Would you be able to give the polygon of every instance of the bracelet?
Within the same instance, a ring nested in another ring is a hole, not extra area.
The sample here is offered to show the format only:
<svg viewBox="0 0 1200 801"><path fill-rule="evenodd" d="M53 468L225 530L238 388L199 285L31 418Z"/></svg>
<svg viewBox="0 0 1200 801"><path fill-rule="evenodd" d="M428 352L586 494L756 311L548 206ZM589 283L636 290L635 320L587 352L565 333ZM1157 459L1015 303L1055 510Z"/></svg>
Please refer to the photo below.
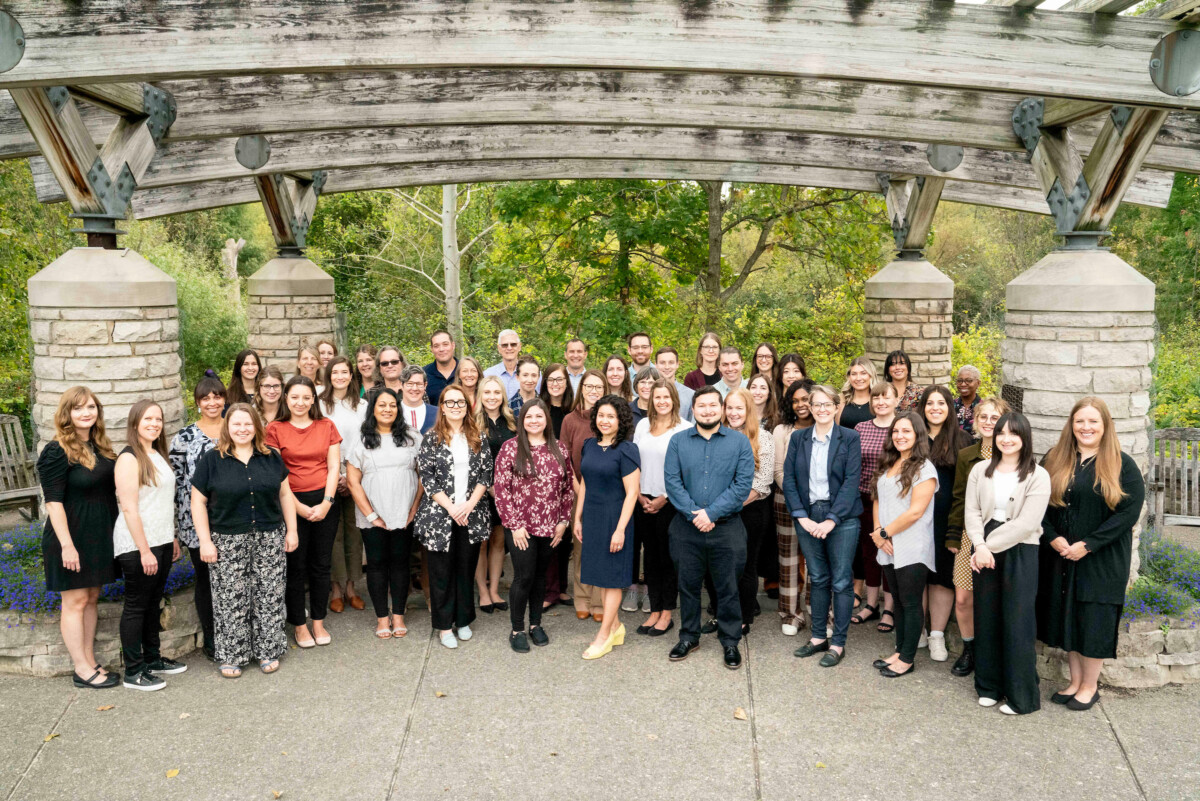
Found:
<svg viewBox="0 0 1200 801"><path fill-rule="evenodd" d="M366 519L369 523L373 523L374 521L379 519L379 514L373 511L368 515L367 514Z"/></svg>

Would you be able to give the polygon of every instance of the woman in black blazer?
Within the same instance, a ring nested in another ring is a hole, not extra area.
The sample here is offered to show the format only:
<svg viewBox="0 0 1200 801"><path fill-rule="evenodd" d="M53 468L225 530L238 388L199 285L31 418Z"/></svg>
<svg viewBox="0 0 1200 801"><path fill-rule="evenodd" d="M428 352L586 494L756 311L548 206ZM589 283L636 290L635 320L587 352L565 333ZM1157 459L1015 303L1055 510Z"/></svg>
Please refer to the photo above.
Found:
<svg viewBox="0 0 1200 801"><path fill-rule="evenodd" d="M784 465L783 488L807 565L812 601L812 639L794 652L797 657L807 657L821 651L827 652L819 664L824 667L836 666L843 656L847 634L854 608L853 561L858 546L859 526L862 505L858 488L861 470L861 452L858 432L836 425L834 420L838 398L832 388L818 385L811 389L809 403L815 422L813 427L792 432ZM834 630L830 639L826 635L831 600L834 610ZM824 461L813 462L814 449Z"/></svg>
<svg viewBox="0 0 1200 801"><path fill-rule="evenodd" d="M1141 473L1134 459L1121 451L1112 417L1103 399L1085 396L1076 403L1056 445L1046 456L1045 467L1051 479L1051 498L1043 524L1037 611L1038 640L1067 651L1071 680L1067 688L1051 697L1053 701L1078 711L1090 709L1099 697L1098 681L1103 659L1116 657L1117 636L1130 569L1133 531L1143 505L1145 490Z"/></svg>

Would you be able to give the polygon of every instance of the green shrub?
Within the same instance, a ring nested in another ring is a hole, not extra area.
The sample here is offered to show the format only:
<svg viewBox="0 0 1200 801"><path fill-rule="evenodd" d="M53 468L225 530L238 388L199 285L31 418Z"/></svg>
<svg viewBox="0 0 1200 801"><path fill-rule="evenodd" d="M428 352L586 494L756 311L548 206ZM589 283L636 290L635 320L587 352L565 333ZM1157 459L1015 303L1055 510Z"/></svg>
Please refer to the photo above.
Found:
<svg viewBox="0 0 1200 801"><path fill-rule="evenodd" d="M1141 537L1139 551L1141 564L1140 575L1162 584L1170 584L1186 593L1196 600L1200 602L1200 553L1176 542L1165 539L1155 532L1147 531Z"/></svg>
<svg viewBox="0 0 1200 801"><path fill-rule="evenodd" d="M1156 358L1154 364L1153 390L1155 425L1159 428L1182 427L1200 427L1200 331L1194 326L1180 325L1162 333L1156 343Z"/></svg>

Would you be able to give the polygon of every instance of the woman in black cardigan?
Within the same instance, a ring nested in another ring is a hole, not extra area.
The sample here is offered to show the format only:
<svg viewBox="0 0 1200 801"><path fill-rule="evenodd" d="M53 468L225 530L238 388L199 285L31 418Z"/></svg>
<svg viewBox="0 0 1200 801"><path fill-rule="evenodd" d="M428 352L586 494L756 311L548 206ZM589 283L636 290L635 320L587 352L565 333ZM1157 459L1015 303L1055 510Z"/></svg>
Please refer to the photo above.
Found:
<svg viewBox="0 0 1200 801"><path fill-rule="evenodd" d="M1099 697L1097 684L1103 659L1116 657L1117 633L1129 576L1133 534L1145 498L1142 474L1131 456L1122 452L1109 410L1102 399L1087 396L1076 403L1055 447L1046 455L1045 466L1051 478L1051 500L1044 520L1037 606L1038 639L1050 646L1067 650L1071 680L1069 686L1051 699L1074 710L1089 710Z"/></svg>

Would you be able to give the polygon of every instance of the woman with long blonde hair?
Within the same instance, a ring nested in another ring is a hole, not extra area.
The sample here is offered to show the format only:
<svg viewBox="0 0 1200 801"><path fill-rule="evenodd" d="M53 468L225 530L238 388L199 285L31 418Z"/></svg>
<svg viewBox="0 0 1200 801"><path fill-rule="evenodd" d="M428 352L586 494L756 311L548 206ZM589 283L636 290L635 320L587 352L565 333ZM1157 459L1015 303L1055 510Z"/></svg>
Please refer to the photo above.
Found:
<svg viewBox="0 0 1200 801"><path fill-rule="evenodd" d="M1077 711L1089 710L1099 697L1097 682L1104 658L1115 658L1118 630L1129 576L1134 526L1140 517L1145 490L1141 472L1132 457L1122 452L1110 411L1102 398L1087 396L1076 402L1057 442L1045 458L1044 466L1050 477L1051 495L1043 526L1037 610L1039 641L1067 651L1071 680L1067 688L1052 696L1052 701Z"/></svg>
<svg viewBox="0 0 1200 801"><path fill-rule="evenodd" d="M62 393L54 416L55 436L43 449L36 466L44 495L48 520L43 528L42 551L47 590L61 593L60 632L74 666L72 683L79 688L107 688L116 686L120 679L99 666L93 649L98 616L97 604L102 586L114 580L112 529L118 515L114 476L115 453L105 431L102 404L89 388L76 385Z"/></svg>
<svg viewBox="0 0 1200 801"><path fill-rule="evenodd" d="M748 635L754 616L759 579L758 572L758 557L763 541L774 534L771 488L774 470L774 441L769 430L760 427L759 416L751 392L744 388L735 388L729 392L724 401L725 422L731 428L742 433L749 439L755 460L755 471L751 492L742 502L741 516L747 539L745 566L738 582L739 598L742 614L742 635ZM715 598L715 587L712 593Z"/></svg>
<svg viewBox="0 0 1200 801"><path fill-rule="evenodd" d="M842 404L838 410L836 418L838 424L850 429L856 429L858 424L871 421L874 417L871 403L872 387L878 380L878 375L873 361L865 355L852 360L847 370L846 379L841 388Z"/></svg>
<svg viewBox="0 0 1200 801"><path fill-rule="evenodd" d="M485 500L491 522L491 532L488 542L481 547L475 577L479 598L480 610L486 614L508 610L508 603L499 595L499 583L505 555L505 538L503 526L495 503L494 488L490 487ZM509 404L504 383L498 376L486 376L479 382L478 391L479 402L475 404L473 416L476 427L488 441L493 465L503 443L514 437L516 433L516 424L513 412Z"/></svg>

